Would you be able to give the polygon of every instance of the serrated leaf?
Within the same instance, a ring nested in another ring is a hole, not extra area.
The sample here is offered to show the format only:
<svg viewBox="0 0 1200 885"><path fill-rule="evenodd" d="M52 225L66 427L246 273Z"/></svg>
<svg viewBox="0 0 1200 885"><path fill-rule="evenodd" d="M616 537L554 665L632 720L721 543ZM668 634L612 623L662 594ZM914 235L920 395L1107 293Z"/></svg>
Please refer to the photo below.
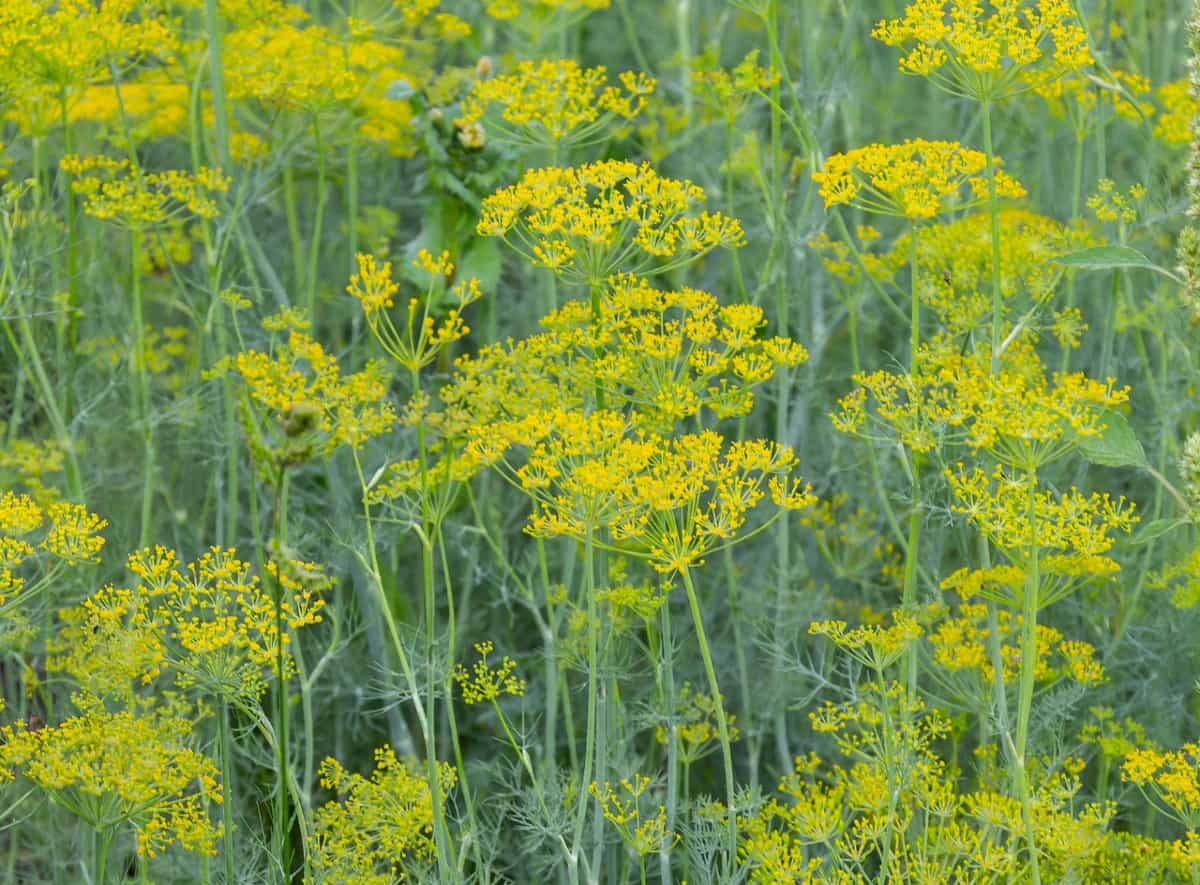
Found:
<svg viewBox="0 0 1200 885"><path fill-rule="evenodd" d="M1146 524L1139 529L1130 540L1131 546L1142 546L1163 537L1177 528L1187 525L1189 521L1185 519L1159 519Z"/></svg>
<svg viewBox="0 0 1200 885"><path fill-rule="evenodd" d="M1052 260L1067 267L1083 270L1102 270L1145 269L1167 277L1178 282L1178 278L1170 271L1156 264L1141 252L1131 247L1119 245L1107 245L1086 248L1058 256Z"/></svg>
<svg viewBox="0 0 1200 885"><path fill-rule="evenodd" d="M1132 466L1147 466L1148 462L1143 448L1126 418L1121 413L1106 409L1101 418L1105 428L1098 436L1077 436L1077 447L1086 459L1094 464L1113 467Z"/></svg>

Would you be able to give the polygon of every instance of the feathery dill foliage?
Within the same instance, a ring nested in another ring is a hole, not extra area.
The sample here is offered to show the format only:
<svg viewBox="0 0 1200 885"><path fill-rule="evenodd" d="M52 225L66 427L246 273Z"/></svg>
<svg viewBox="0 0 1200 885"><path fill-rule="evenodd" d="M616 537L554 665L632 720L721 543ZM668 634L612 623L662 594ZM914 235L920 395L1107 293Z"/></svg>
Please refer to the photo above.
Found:
<svg viewBox="0 0 1200 885"><path fill-rule="evenodd" d="M767 0L3 0L0 28L0 881L27 883L688 883L1200 882L1200 372L1195 344L1200 248L1200 12L1189 0L909 0L887 4Z"/></svg>

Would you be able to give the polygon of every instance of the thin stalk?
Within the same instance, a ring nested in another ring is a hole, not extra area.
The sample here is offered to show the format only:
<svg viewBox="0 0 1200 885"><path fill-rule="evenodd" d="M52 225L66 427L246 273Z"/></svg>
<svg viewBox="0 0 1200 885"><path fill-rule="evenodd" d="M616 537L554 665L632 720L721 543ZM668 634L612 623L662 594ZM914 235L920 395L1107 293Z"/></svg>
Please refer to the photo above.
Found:
<svg viewBox="0 0 1200 885"><path fill-rule="evenodd" d="M669 602L665 602L660 609L661 635L661 657L662 689L668 714L667 731L667 763L666 828L668 833L674 832L678 798L678 726L676 716L676 697L673 668L673 645ZM671 885L672 873L670 860L672 844L670 838L665 838L659 852L662 885Z"/></svg>
<svg viewBox="0 0 1200 885"><path fill-rule="evenodd" d="M326 203L326 161L319 117L314 115L313 125L317 162L317 198L313 221L312 236L308 254L309 258L309 265L307 274L306 305L308 317L315 323L316 297L320 265L319 260L324 215ZM437 789L431 788L431 794L437 793ZM350 219L353 227L354 219Z"/></svg>
<svg viewBox="0 0 1200 885"><path fill-rule="evenodd" d="M703 618L698 598L689 568L684 567L681 572L699 644L711 695L717 708L719 732L723 760L727 806L727 828L730 869L736 865L738 834L735 803L735 786L730 736L724 706L703 623Z"/></svg>
<svg viewBox="0 0 1200 885"><path fill-rule="evenodd" d="M905 568L902 595L902 611L911 616L915 613L917 590L917 573L921 524L920 479L920 455L914 451L912 462L912 499L905 555ZM918 264L919 245L918 229L914 223L910 229L910 281L911 289L910 376L914 383L919 370L920 312ZM908 697L915 699L919 672L919 652L914 644L905 653L905 666Z"/></svg>
<svg viewBox="0 0 1200 885"><path fill-rule="evenodd" d="M143 458L143 481L140 518L139 547L145 547L149 544L152 519L155 458L151 412L151 397L145 345L145 322L143 310L140 263L142 246L141 240L142 232L136 228L131 231L131 291L135 344L133 358L134 405L142 424Z"/></svg>
<svg viewBox="0 0 1200 885"><path fill-rule="evenodd" d="M233 808L235 798L232 761L233 747L229 705L226 701L222 701L218 735L218 753L220 760L223 792L222 813L222 850L226 885L232 885L237 881L234 870L235 854Z"/></svg>
<svg viewBox="0 0 1200 885"><path fill-rule="evenodd" d="M585 533L584 554L584 592L587 609L588 638L587 643L588 673L587 722L586 728L584 760L580 778L577 784L577 803L569 864L573 880L579 883L579 859L581 855L583 830L588 804L587 786L593 779L593 763L595 754L598 686L597 663L598 656L596 622L594 529L589 525Z"/></svg>
<svg viewBox="0 0 1200 885"><path fill-rule="evenodd" d="M1023 603L1021 645L1021 657L1015 751L1016 760L1021 776L1021 783L1017 785L1020 793L1030 856L1032 882L1036 885L1040 882L1037 846L1028 781L1027 756L1028 735L1033 701L1035 671L1038 659L1036 628L1037 623L1040 581L1036 510L1037 490L1038 486L1036 470L1030 469L1028 478L1029 486L1027 508L1030 536L1027 557L1027 577Z"/></svg>
<svg viewBox="0 0 1200 885"><path fill-rule="evenodd" d="M1001 337L1001 316L1002 310L999 271L1000 261L1000 244L999 211L996 178L996 167L992 133L992 104L990 99L982 102L981 112L988 187L988 198L990 221L991 259L991 328L990 363L994 370L999 358Z"/></svg>

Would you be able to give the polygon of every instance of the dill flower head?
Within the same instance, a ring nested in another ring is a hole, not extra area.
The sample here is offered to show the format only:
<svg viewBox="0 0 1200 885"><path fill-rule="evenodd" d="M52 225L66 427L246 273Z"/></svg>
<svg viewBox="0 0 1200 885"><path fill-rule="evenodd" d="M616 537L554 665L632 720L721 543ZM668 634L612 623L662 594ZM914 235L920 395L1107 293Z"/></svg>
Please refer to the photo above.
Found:
<svg viewBox="0 0 1200 885"><path fill-rule="evenodd" d="M460 424L486 425L498 421L519 421L532 412L597 404L601 396L606 409L624 412L633 425L664 433L706 410L719 419L747 414L754 404L754 389L779 372L805 363L806 349L788 338L763 336L766 319L762 309L748 304L721 306L715 296L695 289L661 291L642 279L625 275L609 279L596 304L574 299L542 319L543 332L517 341L487 345L475 355L458 359L454 380L439 392L449 418Z"/></svg>
<svg viewBox="0 0 1200 885"><path fill-rule="evenodd" d="M834 620L810 623L808 631L810 635L822 635L867 667L879 673L899 659L924 632L918 621L910 616L894 612L892 625L866 625L852 628L842 621Z"/></svg>
<svg viewBox="0 0 1200 885"><path fill-rule="evenodd" d="M166 224L185 213L211 219L219 214L216 195L228 191L230 179L215 169L202 167L193 173L174 170L155 172L131 169L129 160L95 155L88 156L68 155L61 160L61 169L73 178L71 189L82 198L84 211L96 218L139 230Z"/></svg>
<svg viewBox="0 0 1200 885"><path fill-rule="evenodd" d="M460 664L455 668L454 679L459 684L465 703L472 704L482 702L494 702L505 695L522 696L525 690L525 681L513 675L516 668L516 662L507 656L503 657L499 664L494 666L488 662L488 657L494 650L494 644L489 640L474 645L479 659L470 670Z"/></svg>
<svg viewBox="0 0 1200 885"><path fill-rule="evenodd" d="M986 155L953 142L911 139L898 145L874 144L830 156L814 179L820 183L820 194L826 206L852 205L869 212L900 217L915 221L928 220L942 213L970 208L987 200ZM997 195L1002 198L1021 198L1026 191L1014 178L997 169L996 174Z"/></svg>
<svg viewBox="0 0 1200 885"><path fill-rule="evenodd" d="M144 14L145 4L139 0L112 0L99 4L85 0L6 0L0 7L0 93L8 98L13 117L24 132L41 136L61 120L63 104L70 104L72 95L99 81L108 81L112 65L119 69L134 67L138 61L154 56L169 58L179 46L179 37L162 14Z"/></svg>
<svg viewBox="0 0 1200 885"><path fill-rule="evenodd" d="M642 797L648 795L647 789L651 784L651 778L635 773L631 778L622 778L616 788L608 781L601 783L594 781L588 787L589 794L599 803L603 817L615 828L622 839L637 857L643 858L677 842L679 837L667 829L666 810L663 806L656 806L652 814L644 813Z"/></svg>
<svg viewBox="0 0 1200 885"><path fill-rule="evenodd" d="M51 590L67 568L98 561L105 540L100 533L108 523L81 505L60 500L56 495L39 495L39 499L10 490L0 494L0 644L20 645L29 638L25 628L36 613L34 606L41 596Z"/></svg>
<svg viewBox="0 0 1200 885"><path fill-rule="evenodd" d="M987 606L979 603L964 603L955 616L945 618L929 635L934 661L949 673L961 673L973 677L982 688L993 684L994 669L988 650ZM1037 655L1033 673L1036 684L1045 688L1067 679L1083 686L1094 686L1106 680L1104 668L1096 658L1094 646L1085 642L1066 639L1058 629L1042 624L1036 624ZM1020 673L1021 659L1020 641L1022 614L1001 609L996 612L1001 646L1003 677L1006 684L1016 684ZM1024 576L1016 574L1017 581Z"/></svg>
<svg viewBox="0 0 1200 885"><path fill-rule="evenodd" d="M98 706L52 727L28 729L21 724L0 729L0 775L19 776L43 790L49 799L101 832L132 824L137 833L137 850L142 857L153 857L175 844L190 852L214 856L221 828L210 820L206 803L223 801L215 763L190 747L192 722L163 714L137 714L126 710L110 713Z"/></svg>
<svg viewBox="0 0 1200 885"><path fill-rule="evenodd" d="M674 726L678 752L686 764L691 764L719 748L720 732L720 719L725 719L727 733L731 742L737 741L741 737L734 714L725 712L724 697L694 690L686 681L679 690L671 716L673 722L656 725L655 738L659 744L666 745L670 742L669 727Z"/></svg>
<svg viewBox="0 0 1200 885"><path fill-rule="evenodd" d="M506 478L532 498L534 508L525 531L537 537L566 536L583 540L600 527L609 527L612 541L631 557L644 559L662 573L681 572L701 564L706 553L733 545L758 504L768 496L777 509L770 522L784 510L805 509L814 499L808 489L791 477L797 459L791 449L762 439L729 443L712 430L670 439L647 431L631 432L624 416L601 409L587 413L559 410L534 416L511 429L507 440L496 448L494 464ZM517 468L504 457L509 446L520 446L529 452L524 464Z"/></svg>
<svg viewBox="0 0 1200 885"><path fill-rule="evenodd" d="M1188 742L1175 751L1161 751L1148 747L1134 750L1126 756L1122 766L1122 778L1138 787L1152 802L1157 809L1181 823L1190 831L1200 830L1200 742Z"/></svg>
<svg viewBox="0 0 1200 885"><path fill-rule="evenodd" d="M359 450L370 439L388 432L396 421L395 409L388 399L389 374L382 361L371 361L358 373L343 375L335 357L329 353L302 328L292 327L287 339L274 347L272 355L251 349L217 363L208 375L215 378L231 372L244 384L245 402L254 407L243 409L243 425L256 458L285 467L297 465L314 456L325 457L341 446Z"/></svg>
<svg viewBox="0 0 1200 885"><path fill-rule="evenodd" d="M128 556L127 568L139 581L127 587L104 586L79 605L59 612L63 625L49 647L48 670L69 674L90 696L115 697L132 706L140 691L166 676L173 689L197 689L207 696L257 700L277 674L279 646L289 644L289 633L320 622L328 582L315 564L290 561L268 562L269 579L278 582L283 606L284 633L279 632L273 593L233 549L213 547L184 567L175 552L159 546L140 550ZM284 654L285 680L295 671L291 654Z"/></svg>
<svg viewBox="0 0 1200 885"><path fill-rule="evenodd" d="M986 101L1002 99L1031 88L1028 80L1034 74L1041 81L1083 69L1092 63L1086 32L1079 24L1069 0L913 0L900 18L879 21L871 35L888 46L904 48L899 65L901 72L927 77L945 91Z"/></svg>
<svg viewBox="0 0 1200 885"><path fill-rule="evenodd" d="M477 232L483 236L501 237L535 266L549 268L566 280L597 286L614 273L662 273L697 259L718 246L739 247L745 239L740 223L722 214L694 211L705 199L705 192L694 183L661 177L647 164L638 165L628 161L608 160L570 168L552 167L527 171L517 184L497 191L483 201Z"/></svg>
<svg viewBox="0 0 1200 885"><path fill-rule="evenodd" d="M919 298L931 308L945 332L953 337L982 328L990 321L992 308L990 289L992 266L989 212L975 212L954 220L922 226L917 241L917 262L920 269ZM1000 249L997 273L1004 315L1049 301L1066 269L1053 259L1063 254L1100 243L1099 238L1085 226L1074 227L1025 209L1009 208L999 212ZM911 260L911 232L899 235L886 255L871 258L885 268L897 268Z"/></svg>
<svg viewBox="0 0 1200 885"><path fill-rule="evenodd" d="M1072 451L1080 437L1096 437L1105 430L1104 410L1128 402L1128 388L1115 388L1112 379L1102 383L1077 373L1047 375L1032 345L1024 341L1006 350L995 372L986 353L965 353L944 338L922 346L918 374L879 371L853 376L858 387L839 402L840 411L831 417L836 428L846 433L859 433L868 422L877 423L914 451L923 453L948 444L964 444L973 449L984 449L1006 465L1024 469L1046 465ZM868 399L874 400L875 414L868 413Z"/></svg>
<svg viewBox="0 0 1200 885"><path fill-rule="evenodd" d="M372 333L383 348L401 366L413 374L433 362L452 344L471 333L462 316L463 309L483 297L476 278L460 279L449 289L446 282L454 278L455 266L447 251L436 257L422 248L411 264L429 280L422 297L410 297L407 304L406 321L399 327L394 323L390 311L401 286L393 280L391 262L380 263L373 255L357 255L358 273L351 277L347 292L359 301Z"/></svg>
<svg viewBox="0 0 1200 885"><path fill-rule="evenodd" d="M375 750L375 767L369 777L347 771L337 760L328 757L319 767L321 786L336 793L338 797L313 811L311 864L312 872L306 883L353 882L365 885L385 885L406 879L427 867L434 857L433 806L430 785L415 762L400 760L389 746ZM443 803L456 783L456 770L446 762L437 766L437 784Z"/></svg>
<svg viewBox="0 0 1200 885"><path fill-rule="evenodd" d="M955 500L950 509L976 526L1012 565L994 565L985 569L960 569L943 582L943 589L954 589L965 597L976 595L1019 609L1025 594L1025 577L1036 558L1042 584L1038 597L1041 608L1049 605L1090 581L1112 577L1121 567L1108 555L1114 543L1113 532L1128 533L1137 521L1132 504L1122 497L1115 500L1105 493L1085 494L1072 487L1060 493L1035 485L1035 479L1025 472L1016 473L998 466L990 474L977 467L970 470L961 465L945 474Z"/></svg>
<svg viewBox="0 0 1200 885"><path fill-rule="evenodd" d="M692 84L705 115L731 126L745 113L753 99L763 95L779 82L780 76L778 71L760 66L758 62L758 50L752 50L732 69L717 67L694 71L692 75Z"/></svg>
<svg viewBox="0 0 1200 885"><path fill-rule="evenodd" d="M489 132L502 140L518 144L543 145L578 145L605 139L605 129L615 120L631 121L641 112L655 87L655 80L647 75L628 71L619 76L620 88L609 85L605 67L583 68L572 59L519 62L514 72L476 81L462 102L460 115L454 122L460 129L483 120Z"/></svg>
<svg viewBox="0 0 1200 885"><path fill-rule="evenodd" d="M1190 80L1185 79L1161 85L1156 91L1156 96L1162 108L1155 121L1154 135L1165 144L1175 146L1191 144L1193 122L1200 111L1200 101L1193 92Z"/></svg>

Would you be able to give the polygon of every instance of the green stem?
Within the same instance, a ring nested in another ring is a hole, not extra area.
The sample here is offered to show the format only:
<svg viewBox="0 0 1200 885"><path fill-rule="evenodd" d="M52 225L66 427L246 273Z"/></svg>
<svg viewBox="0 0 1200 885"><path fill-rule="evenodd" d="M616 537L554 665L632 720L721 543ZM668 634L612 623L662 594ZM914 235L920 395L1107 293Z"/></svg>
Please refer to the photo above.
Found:
<svg viewBox="0 0 1200 885"><path fill-rule="evenodd" d="M992 104L989 98L982 103L982 124L988 186L988 198L990 222L991 262L991 326L990 365L994 368L998 363L1000 352L1002 304L999 273L1000 261L1000 240L999 211L996 178L996 167L992 133Z"/></svg>
<svg viewBox="0 0 1200 885"><path fill-rule="evenodd" d="M1029 786L1027 759L1028 737L1034 690L1034 678L1038 660L1037 637L1036 633L1040 585L1036 503L1038 484L1036 470L1031 468L1028 477L1029 485L1027 507L1030 538L1026 564L1027 572L1022 615L1020 675L1015 749L1016 763L1020 770L1021 782L1016 785L1020 792L1025 827L1030 855L1032 882L1036 885L1040 882L1037 845Z"/></svg>
<svg viewBox="0 0 1200 885"><path fill-rule="evenodd" d="M731 745L726 714L703 622L703 616L689 568L685 567L680 570L687 595L710 690L717 711L719 731L723 760L727 807L727 829L730 870L736 865L738 834L735 800L736 796Z"/></svg>
<svg viewBox="0 0 1200 885"><path fill-rule="evenodd" d="M595 754L598 686L597 661L598 655L596 622L594 529L589 525L585 533L584 558L584 592L587 611L587 647L588 681L587 716L584 761L576 787L577 803L570 859L571 873L575 882L579 883L579 860L581 855L583 830L588 806L588 785L594 779L593 764Z"/></svg>
<svg viewBox="0 0 1200 885"><path fill-rule="evenodd" d="M233 747L229 705L224 700L221 705L218 738L218 753L221 765L223 796L222 809L222 848L226 885L232 885L237 881L234 873L235 853L233 807L235 800L232 759Z"/></svg>
<svg viewBox="0 0 1200 885"><path fill-rule="evenodd" d="M314 116L313 124L317 163L317 197L313 223L312 237L308 252L309 262L307 277L306 306L308 315L316 328L316 301L319 271L320 250L324 215L326 203L326 162L322 134L319 117ZM431 795L438 792L436 788L431 788Z"/></svg>
<svg viewBox="0 0 1200 885"><path fill-rule="evenodd" d="M149 544L153 514L154 475L155 463L150 387L145 344L145 324L142 295L140 262L142 247L140 230L131 230L131 293L135 344L133 358L134 404L142 425L143 455L143 481L140 518L139 547L145 547Z"/></svg>

